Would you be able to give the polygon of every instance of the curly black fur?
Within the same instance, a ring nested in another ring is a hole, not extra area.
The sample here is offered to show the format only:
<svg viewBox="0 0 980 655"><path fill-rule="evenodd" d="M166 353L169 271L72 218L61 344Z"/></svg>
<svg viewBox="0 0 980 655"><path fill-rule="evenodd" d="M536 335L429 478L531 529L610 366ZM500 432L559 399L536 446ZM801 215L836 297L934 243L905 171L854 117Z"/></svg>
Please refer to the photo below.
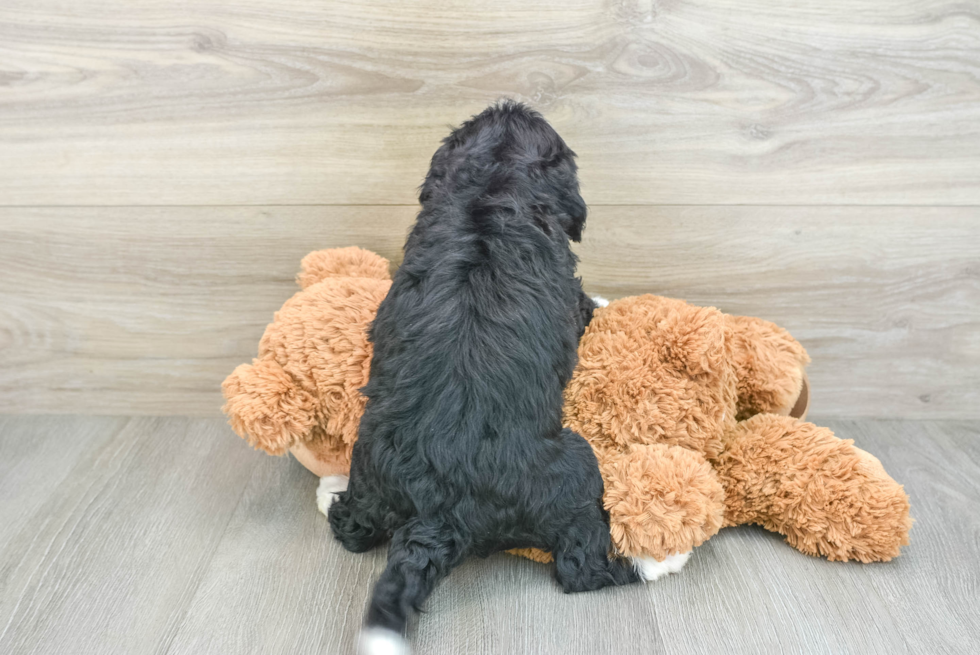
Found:
<svg viewBox="0 0 980 655"><path fill-rule="evenodd" d="M488 109L452 132L435 154L419 197L423 207L406 243L404 260L369 332L374 348L369 384L363 390L368 400L353 454L349 489L330 507L332 531L347 549L360 553L392 538L387 567L375 588L366 621L367 626L403 631L411 607L418 608L437 582L467 555L483 556L514 547L536 547L555 553L557 581L569 592L637 581L639 576L624 561L607 558L610 545L608 520L601 503L603 485L594 453L582 436L561 427L563 390L575 367L577 343L594 309L574 275L576 262L568 240L580 240L587 209L580 195L573 153L541 115L510 101Z"/></svg>

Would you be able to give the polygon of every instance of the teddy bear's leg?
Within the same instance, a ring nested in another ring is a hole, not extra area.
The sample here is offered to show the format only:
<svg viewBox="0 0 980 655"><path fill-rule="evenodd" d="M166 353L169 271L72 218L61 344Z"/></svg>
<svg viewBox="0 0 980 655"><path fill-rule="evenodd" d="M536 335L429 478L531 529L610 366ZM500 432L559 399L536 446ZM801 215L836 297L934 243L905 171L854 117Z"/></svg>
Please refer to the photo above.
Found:
<svg viewBox="0 0 980 655"><path fill-rule="evenodd" d="M804 392L805 377L804 370L810 360L804 348L787 331L772 323L755 317L726 316L731 360L735 367L737 382L737 420L743 420L758 413L793 415L797 418L803 418L806 410L805 403L797 406Z"/></svg>
<svg viewBox="0 0 980 655"><path fill-rule="evenodd" d="M669 573L679 571L687 561L692 550L716 533L722 527L724 511L724 491L713 469L700 453L682 447L657 444L632 446L626 453L618 452L597 453L605 485L604 504L609 513L610 531L614 546L619 553L631 558L637 570L645 580L651 581Z"/></svg>
<svg viewBox="0 0 980 655"><path fill-rule="evenodd" d="M826 557L831 560L886 561L898 555L900 547L907 544L911 522L908 498L901 486L888 476L877 459L853 445L853 441L839 439L828 429L783 416L760 414L739 424L724 437L725 449L714 463L726 491L726 525L754 523L784 535L792 546L807 554Z"/></svg>
<svg viewBox="0 0 980 655"><path fill-rule="evenodd" d="M319 511L326 516L329 508L338 497L340 493L347 490L349 482L349 478L344 475L328 475L320 478L316 494L316 502Z"/></svg>

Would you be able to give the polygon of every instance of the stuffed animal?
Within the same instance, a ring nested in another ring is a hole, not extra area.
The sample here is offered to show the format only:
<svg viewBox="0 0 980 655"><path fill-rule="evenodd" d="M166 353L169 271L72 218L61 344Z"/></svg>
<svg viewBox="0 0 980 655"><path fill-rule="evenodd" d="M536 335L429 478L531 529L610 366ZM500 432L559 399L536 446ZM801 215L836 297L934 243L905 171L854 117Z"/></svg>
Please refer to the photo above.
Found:
<svg viewBox="0 0 980 655"><path fill-rule="evenodd" d="M904 489L888 476L876 458L824 428L803 421L810 395L804 369L809 360L804 348L784 330L762 319L732 316L665 297L644 295L616 300L597 310L580 343L579 362L565 393L564 423L590 441L599 461L613 544L619 555L632 558L647 581L681 568L692 550L726 526L753 523L779 533L801 552L834 560L888 561L908 542L909 504ZM365 331L390 285L388 260L356 247L313 252L303 259L298 280L302 290L285 303L265 332L254 363L241 365L224 381L225 410L235 431L255 447L277 456L289 452L321 479L317 502L324 513L334 493L345 489L351 454L365 400L359 391L368 378L372 350ZM548 553L527 549L516 552L539 561L551 560Z"/></svg>
<svg viewBox="0 0 980 655"><path fill-rule="evenodd" d="M372 349L365 331L391 286L388 261L368 251L354 247L311 252L302 260L297 282L302 289L278 310L259 343L259 356L250 364L240 365L221 385L226 401L224 409L234 430L256 448L277 456L291 450L300 462L318 476L345 476L349 470L351 453L366 400L358 390L367 383Z"/></svg>

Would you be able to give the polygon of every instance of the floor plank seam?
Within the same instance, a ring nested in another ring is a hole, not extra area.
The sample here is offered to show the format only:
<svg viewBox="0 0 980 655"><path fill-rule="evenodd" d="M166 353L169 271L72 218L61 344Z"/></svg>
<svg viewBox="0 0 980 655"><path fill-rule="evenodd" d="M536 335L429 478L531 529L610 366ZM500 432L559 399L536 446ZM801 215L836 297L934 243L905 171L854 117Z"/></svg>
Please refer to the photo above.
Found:
<svg viewBox="0 0 980 655"><path fill-rule="evenodd" d="M233 507L228 513L228 517L218 536L214 541L211 551L199 567L199 573L186 601L179 620L175 622L171 633L166 639L166 645L164 649L157 651L162 655L169 655L173 649L176 638L186 621L191 608L210 567L226 535L228 528L238 511L250 482L258 466L258 459L251 464L251 469L244 481L238 497Z"/></svg>
<svg viewBox="0 0 980 655"><path fill-rule="evenodd" d="M69 546L73 548L78 546L71 539L62 537L66 530L69 536L75 532L83 521L85 514L112 479L104 481L102 488L91 497L85 499L85 494L80 502L69 515L72 519L59 527L46 545L36 568L32 571L11 612L8 621L0 635L0 644L5 639L29 590L36 576L39 575L38 591L44 587L43 582L48 576L50 571L57 563L60 557ZM107 443L111 444L123 432L139 419L130 416L127 421L121 425L114 435ZM119 445L131 451L136 448L138 443L135 439ZM52 557L52 550L58 541L57 552ZM35 537L43 533L43 530L37 530ZM68 479L74 470L62 480Z"/></svg>

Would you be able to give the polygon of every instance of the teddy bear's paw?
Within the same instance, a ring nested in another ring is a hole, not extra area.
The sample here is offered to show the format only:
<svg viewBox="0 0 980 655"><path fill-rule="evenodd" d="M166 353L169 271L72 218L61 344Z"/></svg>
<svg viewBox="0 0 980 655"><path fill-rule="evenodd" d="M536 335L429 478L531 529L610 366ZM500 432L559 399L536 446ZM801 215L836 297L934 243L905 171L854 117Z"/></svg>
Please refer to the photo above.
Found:
<svg viewBox="0 0 980 655"><path fill-rule="evenodd" d="M669 574L679 572L684 566L690 557L692 551L685 553L680 553L669 555L661 562L649 556L631 558L635 568L644 582L652 582Z"/></svg>
<svg viewBox="0 0 980 655"><path fill-rule="evenodd" d="M358 642L358 655L411 655L411 649L408 643L400 634L388 629L374 627L361 630Z"/></svg>
<svg viewBox="0 0 980 655"><path fill-rule="evenodd" d="M322 514L327 515L330 506L336 500L339 493L347 490L349 479L347 476L339 475L321 477L316 493L317 507Z"/></svg>

